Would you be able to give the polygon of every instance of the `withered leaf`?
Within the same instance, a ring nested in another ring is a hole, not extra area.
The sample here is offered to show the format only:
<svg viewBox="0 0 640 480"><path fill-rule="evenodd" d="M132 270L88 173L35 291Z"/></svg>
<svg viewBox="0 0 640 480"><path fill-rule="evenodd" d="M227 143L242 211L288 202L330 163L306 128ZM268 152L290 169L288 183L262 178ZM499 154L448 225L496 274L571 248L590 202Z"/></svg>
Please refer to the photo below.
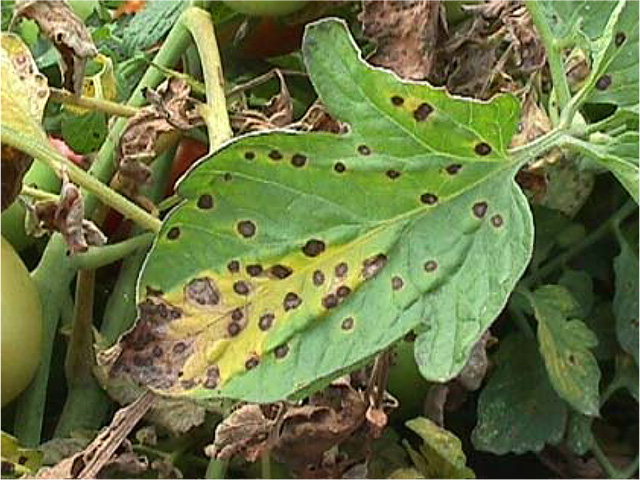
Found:
<svg viewBox="0 0 640 480"><path fill-rule="evenodd" d="M51 40L60 52L65 64L65 87L79 95L82 91L85 68L88 60L97 55L98 51L85 25L64 0L17 0L12 23L23 17L31 19L37 22L43 34Z"/></svg>

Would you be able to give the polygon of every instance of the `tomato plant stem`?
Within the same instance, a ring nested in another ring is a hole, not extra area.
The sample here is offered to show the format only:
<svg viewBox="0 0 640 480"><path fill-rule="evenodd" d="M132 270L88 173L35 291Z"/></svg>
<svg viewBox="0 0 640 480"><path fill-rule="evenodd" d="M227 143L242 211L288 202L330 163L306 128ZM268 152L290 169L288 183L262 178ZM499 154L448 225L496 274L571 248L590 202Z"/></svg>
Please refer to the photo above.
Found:
<svg viewBox="0 0 640 480"><path fill-rule="evenodd" d="M564 109L569 102L571 97L562 57L562 45L558 43L555 36L551 30L548 20L543 10L544 8L538 0L527 0L525 4L532 18L539 35L545 48L558 105L561 111Z"/></svg>
<svg viewBox="0 0 640 480"><path fill-rule="evenodd" d="M36 200L53 201L59 201L59 195L51 193L47 191L25 185L22 186L21 194L31 197Z"/></svg>
<svg viewBox="0 0 640 480"><path fill-rule="evenodd" d="M150 233L141 234L117 243L100 247L90 247L86 252L74 255L71 260L74 267L80 269L96 269L119 260L131 254L135 251L149 246L152 242L154 238L154 234Z"/></svg>
<svg viewBox="0 0 640 480"><path fill-rule="evenodd" d="M132 117L140 110L132 106L97 98L90 97L78 96L64 90L50 87L50 100L57 103L67 104L95 111L100 111L112 115L122 117Z"/></svg>
<svg viewBox="0 0 640 480"><path fill-rule="evenodd" d="M228 465L228 460L220 460L213 458L211 458L207 467L205 475L205 479L224 479L226 476L226 472Z"/></svg>

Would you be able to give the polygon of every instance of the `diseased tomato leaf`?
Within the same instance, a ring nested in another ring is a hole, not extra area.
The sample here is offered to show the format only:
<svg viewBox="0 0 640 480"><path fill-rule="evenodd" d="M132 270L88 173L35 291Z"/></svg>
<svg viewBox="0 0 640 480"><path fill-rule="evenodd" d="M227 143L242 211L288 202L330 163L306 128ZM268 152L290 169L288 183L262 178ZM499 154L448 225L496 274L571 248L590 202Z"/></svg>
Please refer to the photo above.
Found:
<svg viewBox="0 0 640 480"><path fill-rule="evenodd" d="M178 193L184 200L168 217L142 271L139 286L139 319L111 354L111 374L126 375L160 393L203 399L226 397L263 402L304 396L381 352L414 328L417 332L416 355L422 374L429 379L443 381L455 376L464 365L473 346L502 309L511 290L527 265L532 249L533 227L528 203L513 179L520 164L506 153L520 115L519 103L510 95L498 96L488 102L459 98L423 83L403 82L390 72L369 67L362 59L343 22L329 18L307 27L303 51L311 80L330 114L351 125L347 134L281 132L244 136L198 164L180 183Z"/></svg>
<svg viewBox="0 0 640 480"><path fill-rule="evenodd" d="M637 249L629 242L624 237L620 243L621 253L614 259L615 281L615 294L613 302L613 310L616 320L616 333L619 343L623 350L632 355L637 365L638 362L639 330L638 324L639 320L638 314L639 302L639 270Z"/></svg>

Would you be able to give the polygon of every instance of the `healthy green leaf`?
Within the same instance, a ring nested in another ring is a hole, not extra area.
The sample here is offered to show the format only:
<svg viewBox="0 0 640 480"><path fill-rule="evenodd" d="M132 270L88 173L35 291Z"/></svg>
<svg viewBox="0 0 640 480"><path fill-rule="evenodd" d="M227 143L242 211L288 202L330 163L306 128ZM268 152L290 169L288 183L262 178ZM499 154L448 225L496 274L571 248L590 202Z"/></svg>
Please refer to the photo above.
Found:
<svg viewBox="0 0 640 480"><path fill-rule="evenodd" d="M528 263L532 247L532 223L527 201L513 179L519 165L506 152L519 118L519 104L512 96L497 96L490 103L458 98L425 84L400 81L394 74L368 66L361 58L343 22L327 19L308 27L303 50L311 79L328 111L351 126L346 135L286 132L245 136L198 165L179 185L180 204L168 217L142 271L139 287L141 311L135 330L123 339L115 369L163 393L204 399L219 396L263 402L304 395L331 378L366 361L413 329L417 329L416 357L424 377L444 381L456 375L465 364L471 348L503 308L509 294Z"/></svg>
<svg viewBox="0 0 640 480"><path fill-rule="evenodd" d="M572 451L578 455L584 455L589 451L593 443L593 435L591 430L593 421L593 417L586 416L578 412L572 410L569 414L566 439L566 443Z"/></svg>
<svg viewBox="0 0 640 480"><path fill-rule="evenodd" d="M475 478L474 472L466 466L466 457L463 451L461 441L455 435L439 426L427 418L419 417L406 422L406 426L420 436L423 442L420 447L420 452L416 451L407 444L409 455L424 478Z"/></svg>
<svg viewBox="0 0 640 480"><path fill-rule="evenodd" d="M101 112L95 111L79 115L67 113L63 116L61 127L61 131L63 138L72 150L80 154L85 154L96 151L103 144L108 132L108 128L106 115Z"/></svg>
<svg viewBox="0 0 640 480"><path fill-rule="evenodd" d="M638 321L639 299L639 261L637 251L623 238L620 244L622 252L614 259L615 279L615 294L613 304L613 309L616 320L616 334L621 347L635 359L636 365L638 361L639 337Z"/></svg>
<svg viewBox="0 0 640 480"><path fill-rule="evenodd" d="M586 415L594 416L598 414L599 406L599 390L600 371L597 362L590 349L597 345L597 338L581 320L571 318L579 312L579 308L575 300L567 289L558 285L545 285L533 293L533 304L535 315L538 321L538 337L540 348L551 382L558 394L577 410Z"/></svg>
<svg viewBox="0 0 640 480"><path fill-rule="evenodd" d="M478 406L478 423L472 433L472 441L475 448L500 455L511 452L519 454L529 451L540 451L547 443L554 444L562 440L567 420L567 406L558 396L549 382L542 359L537 351L534 339L517 333L504 339L495 357L497 368L480 394Z"/></svg>
<svg viewBox="0 0 640 480"><path fill-rule="evenodd" d="M147 49L153 46L161 40L166 35L176 22L181 13L189 4L182 1L162 1L160 2L150 2L144 10L138 14L134 16L132 20L122 33L125 55L130 56L138 51Z"/></svg>

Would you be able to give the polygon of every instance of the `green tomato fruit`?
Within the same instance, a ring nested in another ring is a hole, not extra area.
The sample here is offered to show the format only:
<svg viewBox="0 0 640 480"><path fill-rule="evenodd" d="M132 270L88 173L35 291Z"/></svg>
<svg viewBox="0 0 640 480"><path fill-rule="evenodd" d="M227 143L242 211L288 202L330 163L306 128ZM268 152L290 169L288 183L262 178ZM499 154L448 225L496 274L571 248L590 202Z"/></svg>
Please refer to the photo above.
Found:
<svg viewBox="0 0 640 480"><path fill-rule="evenodd" d="M40 361L42 336L42 309L39 293L24 264L13 248L3 237L1 243L1 359L1 386L2 406L6 405L20 394L28 385L35 374Z"/></svg>
<svg viewBox="0 0 640 480"><path fill-rule="evenodd" d="M69 3L75 14L83 20L83 21L87 19L99 5L99 0L69 0L68 4Z"/></svg>
<svg viewBox="0 0 640 480"><path fill-rule="evenodd" d="M223 0L224 4L233 10L240 13L251 16L283 16L294 12L302 8L308 2L305 0L288 0L284 1L266 0Z"/></svg>

